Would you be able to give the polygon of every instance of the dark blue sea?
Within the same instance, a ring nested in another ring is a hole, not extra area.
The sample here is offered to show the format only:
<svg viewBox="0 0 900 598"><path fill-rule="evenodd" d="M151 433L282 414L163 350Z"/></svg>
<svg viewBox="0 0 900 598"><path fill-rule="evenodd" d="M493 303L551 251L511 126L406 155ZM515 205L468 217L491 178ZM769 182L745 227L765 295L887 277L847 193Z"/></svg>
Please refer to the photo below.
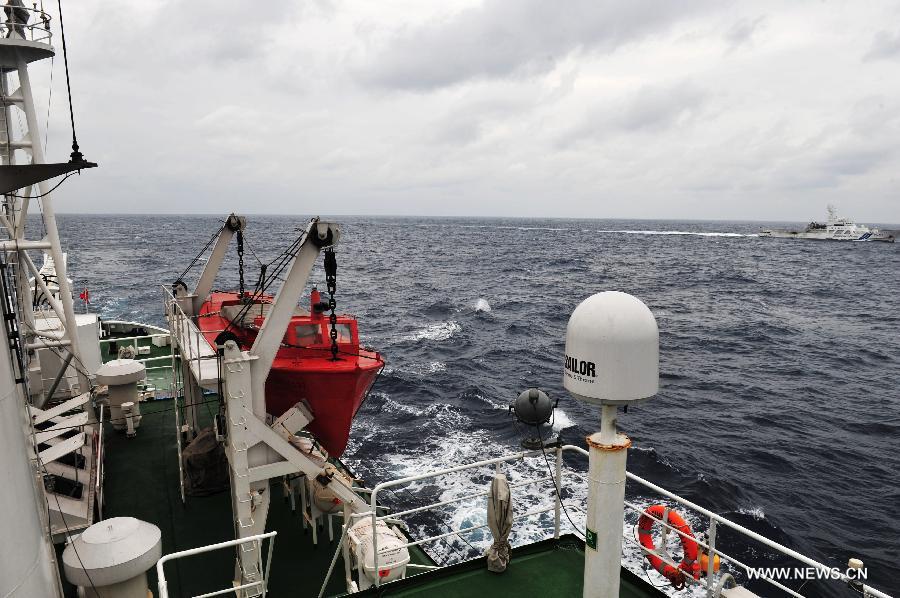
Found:
<svg viewBox="0 0 900 598"><path fill-rule="evenodd" d="M602 290L621 290L641 298L654 312L660 328L660 395L620 415L619 425L635 442L627 460L630 471L819 560L843 568L850 556L864 559L872 585L887 591L900 591L900 244L789 241L757 238L760 223L731 222L392 218L340 217L344 234L338 250L338 310L358 315L364 342L385 354L387 366L357 418L346 459L368 484L517 451L521 437L506 408L520 391L536 385L560 400L553 430L564 442L584 446L584 437L598 428L599 413L567 396L562 387L564 336L568 315L583 298ZM89 287L94 308L104 317L163 324L161 285L171 284L221 223L213 217L63 215L59 220L76 288ZM258 262L272 260L304 227L306 218L250 216L246 262L248 285L256 281ZM384 498L404 508L466 494L470 475L411 485ZM482 503L470 502L456 510L421 516L413 522L420 532L437 533L483 523ZM768 550L720 529L723 550L754 565L798 564L771 557ZM473 556L489 542L485 533L476 532L428 547L447 562ZM517 524L515 543L545 536L551 520L546 516ZM806 595L849 596L855 593L836 583L807 582ZM513 480L547 471L539 458L508 469ZM548 503L553 492L547 486L527 488L541 496L523 499L517 510ZM236 257L232 250L218 287L236 287ZM629 482L629 498L643 505L661 501ZM585 499L584 490L574 478L565 494L574 506ZM586 460L571 458L566 469L583 473ZM640 559L632 549L629 564L642 575ZM693 528L703 532L707 522L691 517ZM321 267L312 276L324 288Z"/></svg>

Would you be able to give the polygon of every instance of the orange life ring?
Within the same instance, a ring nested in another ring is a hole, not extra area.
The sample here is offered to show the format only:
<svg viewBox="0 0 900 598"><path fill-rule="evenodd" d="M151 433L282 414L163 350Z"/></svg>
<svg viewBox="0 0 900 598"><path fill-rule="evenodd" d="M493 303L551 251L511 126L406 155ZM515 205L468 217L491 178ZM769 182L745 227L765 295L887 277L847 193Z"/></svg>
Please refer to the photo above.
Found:
<svg viewBox="0 0 900 598"><path fill-rule="evenodd" d="M668 510L668 524L683 534L679 534L684 554L683 559L677 568L665 562L658 556L652 553L645 554L652 567L668 579L677 590L683 588L685 583L684 573L690 574L695 580L700 578L700 568L698 560L698 547L691 529L680 515L672 510ZM651 531L655 522L662 522L666 508L662 505L653 505L644 510L638 524L638 534L641 545L650 550L656 550Z"/></svg>

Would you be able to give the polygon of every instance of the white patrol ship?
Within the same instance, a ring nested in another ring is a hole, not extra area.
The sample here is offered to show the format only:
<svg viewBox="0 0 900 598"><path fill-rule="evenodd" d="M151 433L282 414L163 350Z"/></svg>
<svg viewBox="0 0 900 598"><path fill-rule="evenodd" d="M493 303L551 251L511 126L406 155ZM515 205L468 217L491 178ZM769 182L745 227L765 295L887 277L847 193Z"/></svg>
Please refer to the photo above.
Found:
<svg viewBox="0 0 900 598"><path fill-rule="evenodd" d="M759 232L760 237L809 239L816 240L861 241L872 241L895 242L895 235L888 231L883 231L860 224L856 224L846 217L838 217L835 207L830 205L828 209L828 220L826 224L811 222L803 231L774 229L766 229Z"/></svg>

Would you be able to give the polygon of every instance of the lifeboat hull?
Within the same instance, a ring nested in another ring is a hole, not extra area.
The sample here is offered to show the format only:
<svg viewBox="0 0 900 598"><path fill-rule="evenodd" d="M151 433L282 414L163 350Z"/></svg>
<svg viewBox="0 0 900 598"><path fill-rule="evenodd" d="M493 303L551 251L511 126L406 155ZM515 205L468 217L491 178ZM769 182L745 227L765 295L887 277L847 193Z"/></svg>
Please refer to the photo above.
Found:
<svg viewBox="0 0 900 598"><path fill-rule="evenodd" d="M346 449L353 420L385 363L378 353L360 347L356 320L349 316L338 316L338 359L332 359L329 320L320 314L303 312L293 316L282 344L274 360L265 386L267 412L276 418L298 403L304 402L312 412L313 420L306 428L330 455L340 457ZM202 307L197 319L199 328L209 343L215 347L217 338L225 329L235 336L243 350L250 349L265 318L265 309L274 301L270 296L257 297L253 307L245 314L237 293L212 293ZM237 311L241 318L234 318Z"/></svg>
<svg viewBox="0 0 900 598"><path fill-rule="evenodd" d="M323 367L316 371L312 368L299 369L291 366L280 367L274 364L266 383L266 401L268 412L277 417L301 401L306 401L315 418L307 427L331 455L340 457L346 449L353 420L378 375L380 367L359 368L352 366L342 373L338 367ZM329 366L334 363L326 360L315 361L327 361Z"/></svg>

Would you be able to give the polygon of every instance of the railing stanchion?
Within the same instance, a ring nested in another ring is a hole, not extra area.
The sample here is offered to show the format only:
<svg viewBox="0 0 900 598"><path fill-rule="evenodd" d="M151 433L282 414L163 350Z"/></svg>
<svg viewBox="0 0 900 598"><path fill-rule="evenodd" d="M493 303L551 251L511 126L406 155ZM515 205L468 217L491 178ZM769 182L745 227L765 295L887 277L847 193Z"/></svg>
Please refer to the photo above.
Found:
<svg viewBox="0 0 900 598"><path fill-rule="evenodd" d="M558 445L556 449L555 470L555 486L554 490L555 498L554 525L554 538L558 539L560 535L561 498L562 478L562 447Z"/></svg>
<svg viewBox="0 0 900 598"><path fill-rule="evenodd" d="M375 585L380 587L380 581L378 556L377 533L377 497L378 487L376 486L373 490L371 497L371 503L372 511L371 515L372 527L372 539L373 561L373 565L375 577ZM364 574L365 565L363 562L363 572Z"/></svg>
<svg viewBox="0 0 900 598"><path fill-rule="evenodd" d="M714 586L713 582L714 576L714 563L716 555L715 545L716 541L716 520L710 516L709 521L709 527L707 540L709 548L707 555L708 562L706 574L707 578L707 594L708 598L713 598L714 590Z"/></svg>

